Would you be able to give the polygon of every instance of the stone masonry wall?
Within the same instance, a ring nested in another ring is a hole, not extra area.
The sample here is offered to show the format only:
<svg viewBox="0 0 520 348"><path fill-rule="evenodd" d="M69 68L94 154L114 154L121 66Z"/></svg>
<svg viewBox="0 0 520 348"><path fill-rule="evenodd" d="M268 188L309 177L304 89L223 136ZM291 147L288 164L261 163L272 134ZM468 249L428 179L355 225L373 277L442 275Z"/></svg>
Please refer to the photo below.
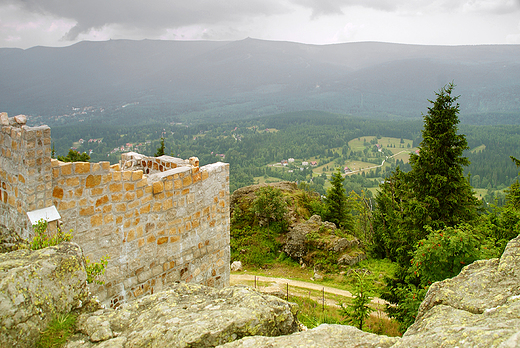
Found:
<svg viewBox="0 0 520 348"><path fill-rule="evenodd" d="M151 294L174 282L194 282L217 287L229 285L229 164L219 162L199 168L197 158L188 161L168 156L148 157L135 153L123 154L120 164L110 166L109 162L92 163L84 162L66 163L50 159L50 127L35 127L3 125L0 143L2 152L0 178L2 183L1 224L11 228L21 229L26 236L33 232L25 212L54 204L61 216L63 231L73 230L73 241L80 245L89 259L94 262L107 254L110 258L104 278L106 285L91 285L91 289L103 304L115 307L126 301L147 294ZM43 156L27 157L30 150ZM28 162L37 164L34 170Z"/></svg>
<svg viewBox="0 0 520 348"><path fill-rule="evenodd" d="M21 237L28 238L32 230L32 228L25 212L52 206L52 177L50 156L51 152L51 134L49 126L29 127L25 125L26 118L22 115L9 119L6 113L0 113L0 124L1 128L0 137L0 204L1 208L0 223L5 226L17 226L22 233Z"/></svg>

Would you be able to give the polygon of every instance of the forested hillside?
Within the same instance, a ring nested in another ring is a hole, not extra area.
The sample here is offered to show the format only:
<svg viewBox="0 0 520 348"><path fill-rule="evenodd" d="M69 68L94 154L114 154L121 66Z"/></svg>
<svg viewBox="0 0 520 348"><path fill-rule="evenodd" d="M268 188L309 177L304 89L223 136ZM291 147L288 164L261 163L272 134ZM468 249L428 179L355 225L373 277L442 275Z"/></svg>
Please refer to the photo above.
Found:
<svg viewBox="0 0 520 348"><path fill-rule="evenodd" d="M118 161L122 152L133 151L153 155L159 145L160 139L164 138L166 154L182 158L198 156L202 165L219 161L231 163L231 190L258 182L282 180L307 181L320 193L325 193L327 179L336 167L354 166L366 168L378 166L385 160L385 165L348 174L345 186L358 192L363 188L377 188L387 173L398 165L405 171L409 169L407 162L409 155L420 142L421 121L391 121L369 120L322 112L308 111L275 115L240 121L193 125L183 124L152 125L145 127L118 127L109 125L85 123L78 125L51 128L56 155L66 155L70 147L89 153L93 161L110 160L113 164ZM466 135L470 149L464 153L472 163L465 170L465 175L471 174L471 184L476 188L483 189L480 196L503 189L511 184L517 176L517 171L508 156L520 156L520 126L480 126L462 125L459 130ZM295 160L283 167L280 162L291 158ZM492 203L496 196L488 196L487 200ZM381 145L381 151L377 150L376 144ZM302 167L302 162L310 163ZM310 165L315 160L315 166Z"/></svg>

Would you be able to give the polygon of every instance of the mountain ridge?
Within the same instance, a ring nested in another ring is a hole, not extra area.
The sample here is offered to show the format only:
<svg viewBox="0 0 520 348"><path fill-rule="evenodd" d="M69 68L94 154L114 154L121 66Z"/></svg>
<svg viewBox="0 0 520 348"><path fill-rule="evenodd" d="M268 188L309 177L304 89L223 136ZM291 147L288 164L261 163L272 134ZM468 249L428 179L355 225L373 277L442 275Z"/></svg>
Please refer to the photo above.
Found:
<svg viewBox="0 0 520 348"><path fill-rule="evenodd" d="M472 114L499 113L520 113L520 45L434 46L368 42L315 45L248 38L240 41L193 41L131 40L85 41L66 47L50 47L38 46L27 49L0 48L0 76L5 83L0 87L0 105L11 114L59 115L74 106L99 106L109 111L130 102L153 108L156 114L174 119L212 119L222 114L231 119L298 110L321 110L366 117L386 117L390 115L406 118L419 118L435 91L453 80L457 86L462 113Z"/></svg>

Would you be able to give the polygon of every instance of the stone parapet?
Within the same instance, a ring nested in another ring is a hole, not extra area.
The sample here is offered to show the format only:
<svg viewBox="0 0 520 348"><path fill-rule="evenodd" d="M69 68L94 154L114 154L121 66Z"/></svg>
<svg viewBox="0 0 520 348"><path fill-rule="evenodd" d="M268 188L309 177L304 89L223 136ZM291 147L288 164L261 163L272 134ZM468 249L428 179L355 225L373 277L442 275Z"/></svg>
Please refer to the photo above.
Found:
<svg viewBox="0 0 520 348"><path fill-rule="evenodd" d="M156 292L174 282L194 282L220 288L229 284L229 164L219 162L199 168L197 158L185 160L168 156L150 157L131 152L123 155L119 164L82 162L66 163L50 158L50 128L4 125L0 137L1 156L0 187L2 216L0 224L22 231L23 236L28 236L33 232L25 212L54 205L62 216L62 230L72 230L73 241L79 244L88 258L94 262L107 254L110 258L104 278L106 285L95 285L90 288L103 304L116 307L130 299Z"/></svg>

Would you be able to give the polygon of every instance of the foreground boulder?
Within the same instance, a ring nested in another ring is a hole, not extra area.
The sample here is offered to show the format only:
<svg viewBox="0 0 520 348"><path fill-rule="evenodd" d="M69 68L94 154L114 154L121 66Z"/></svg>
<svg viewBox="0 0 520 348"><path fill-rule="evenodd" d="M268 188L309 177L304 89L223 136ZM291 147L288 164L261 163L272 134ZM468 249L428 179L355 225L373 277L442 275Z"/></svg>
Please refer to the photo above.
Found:
<svg viewBox="0 0 520 348"><path fill-rule="evenodd" d="M299 325L296 316L297 307L276 297L263 294L247 287L239 286L230 287L220 290L196 284L178 284L167 290L135 300L116 309L107 309L88 314L81 315L78 319L77 328L81 333L68 343L67 347L212 347L252 335L270 336L287 335L299 330Z"/></svg>
<svg viewBox="0 0 520 348"><path fill-rule="evenodd" d="M0 254L0 347L33 347L39 336L39 332L45 328L55 315L67 313L74 309L80 308L89 299L84 260L80 247L74 243L63 243L59 245L35 251L27 250L19 250L8 253Z"/></svg>
<svg viewBox="0 0 520 348"><path fill-rule="evenodd" d="M277 337L249 337L230 343L220 346L223 348L244 348L248 347L255 348L260 347L283 348L287 347L298 348L310 348L314 347L327 348L342 347L385 348L390 347L400 339L396 337L389 337L365 332L351 326L322 324L314 329L293 334L289 336Z"/></svg>
<svg viewBox="0 0 520 348"><path fill-rule="evenodd" d="M520 236L509 242L501 258L477 261L463 269L458 276L432 285L420 307L416 321L406 332L395 347L431 347L448 346L471 347L520 347Z"/></svg>

